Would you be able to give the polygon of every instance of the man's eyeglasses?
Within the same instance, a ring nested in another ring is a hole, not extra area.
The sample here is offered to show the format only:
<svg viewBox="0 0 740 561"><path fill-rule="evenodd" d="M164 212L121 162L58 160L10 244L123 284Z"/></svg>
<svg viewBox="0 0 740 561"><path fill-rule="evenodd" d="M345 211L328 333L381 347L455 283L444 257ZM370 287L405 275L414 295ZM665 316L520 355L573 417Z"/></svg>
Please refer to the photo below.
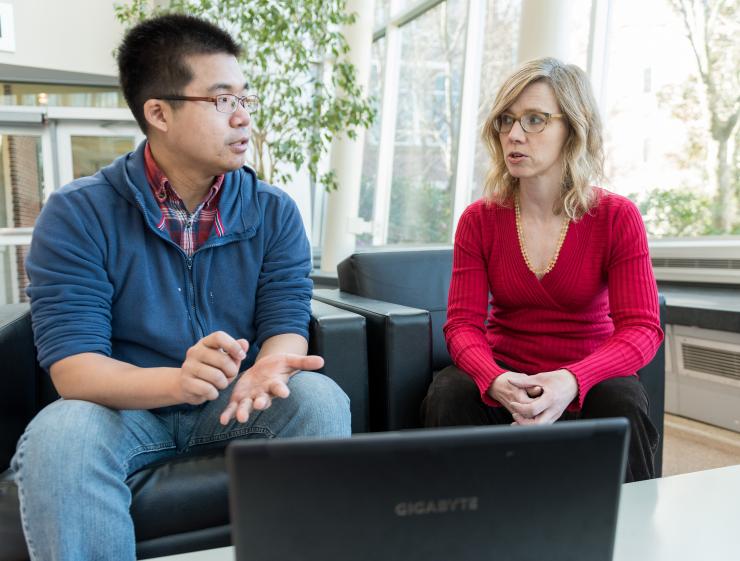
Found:
<svg viewBox="0 0 740 561"><path fill-rule="evenodd" d="M529 133L539 133L544 130L551 119L564 117L563 113L554 114L542 112L528 112L518 117L505 113L500 115L495 118L493 125L495 129L498 133L509 133L513 127L514 123L518 121L524 132Z"/></svg>
<svg viewBox="0 0 740 561"><path fill-rule="evenodd" d="M234 113L240 105L251 113L258 111L260 104L258 96L252 94L241 97L233 94L221 94L212 97L175 95L157 96L157 99L176 101L207 101L215 104L217 111L228 114Z"/></svg>

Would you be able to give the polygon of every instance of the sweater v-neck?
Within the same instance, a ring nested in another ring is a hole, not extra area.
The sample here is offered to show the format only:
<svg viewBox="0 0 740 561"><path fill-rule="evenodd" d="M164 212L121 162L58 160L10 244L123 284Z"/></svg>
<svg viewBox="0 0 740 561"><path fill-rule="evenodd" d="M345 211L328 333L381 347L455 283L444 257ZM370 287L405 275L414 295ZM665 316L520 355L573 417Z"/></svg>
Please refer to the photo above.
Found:
<svg viewBox="0 0 740 561"><path fill-rule="evenodd" d="M514 250L513 260L517 263L519 277L536 293L550 305L559 308L563 308L554 295L554 291L559 284L559 278L563 275L564 265L569 259L569 255L572 225L569 226L558 256L551 270L540 278L529 268L524 257L524 252L517 232L515 212L512 208L506 227L515 243L506 244Z"/></svg>

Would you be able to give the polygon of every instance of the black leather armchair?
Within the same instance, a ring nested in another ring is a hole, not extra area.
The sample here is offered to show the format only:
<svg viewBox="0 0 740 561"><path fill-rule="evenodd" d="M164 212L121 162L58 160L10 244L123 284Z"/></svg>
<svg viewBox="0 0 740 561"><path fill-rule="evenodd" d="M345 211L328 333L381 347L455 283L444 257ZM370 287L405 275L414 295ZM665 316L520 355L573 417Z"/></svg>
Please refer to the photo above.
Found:
<svg viewBox="0 0 740 561"><path fill-rule="evenodd" d="M127 482L133 493L131 510L135 524L138 558L147 558L229 545L231 541L228 512L227 481L223 451L188 456L148 467L132 475ZM8 467L17 441L28 422L42 407L58 397L47 374L37 365L28 304L0 306L0 415L2 430L0 434L0 471L7 470L0 475L0 561L22 561L28 558L20 522L16 487ZM325 357L323 373L335 380L351 399L352 432L366 432L369 427L365 321L362 317L314 300L310 328L310 352Z"/></svg>
<svg viewBox="0 0 740 561"><path fill-rule="evenodd" d="M339 290L329 289L315 290L314 297L320 300L364 316L367 322L371 430L392 430L419 426L419 409L434 373L451 364L442 329L446 318L447 298L452 266L452 247L439 248L391 249L370 250L353 254L338 265ZM651 419L659 431L660 437L656 460L656 475L662 474L663 425L665 380L664 348L662 344L656 356L639 374L649 397ZM665 300L661 297L661 324L665 316Z"/></svg>

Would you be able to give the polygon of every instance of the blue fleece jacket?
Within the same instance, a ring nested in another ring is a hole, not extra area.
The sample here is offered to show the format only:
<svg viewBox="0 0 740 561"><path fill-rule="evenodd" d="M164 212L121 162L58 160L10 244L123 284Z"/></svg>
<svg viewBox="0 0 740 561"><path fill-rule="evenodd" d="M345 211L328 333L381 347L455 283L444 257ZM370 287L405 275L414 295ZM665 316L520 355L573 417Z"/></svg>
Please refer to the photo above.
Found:
<svg viewBox="0 0 740 561"><path fill-rule="evenodd" d="M58 190L48 200L37 221L26 266L31 283L27 292L31 299L33 328L40 364L46 369L60 359L83 352L95 352L142 367L181 366L187 349L207 334L221 329L236 338L245 338L252 344L243 368L252 365L260 344L271 336L292 332L307 337L312 285L310 278L310 249L296 204L285 193L258 180L247 166L226 174L218 207L225 232L220 238L214 229L205 244L190 258L156 226L163 217L146 180L143 142L136 151L121 157L91 177L81 178Z"/></svg>

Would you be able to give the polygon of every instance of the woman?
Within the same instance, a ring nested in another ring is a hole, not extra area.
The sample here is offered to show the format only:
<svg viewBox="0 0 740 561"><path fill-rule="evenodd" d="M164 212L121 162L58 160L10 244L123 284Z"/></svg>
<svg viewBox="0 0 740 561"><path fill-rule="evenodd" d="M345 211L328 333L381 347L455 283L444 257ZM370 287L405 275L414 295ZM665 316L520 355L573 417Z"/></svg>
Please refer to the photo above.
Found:
<svg viewBox="0 0 740 561"><path fill-rule="evenodd" d="M626 416L632 428L626 479L630 481L653 478L657 431L649 419L647 396L635 373L653 358L662 340L656 285L650 262L645 229L636 206L627 199L594 186L591 182L602 176L603 158L600 117L586 74L578 68L548 57L524 64L502 85L482 131L492 160L482 199L469 206L461 217L456 234L445 336L454 364L436 375L421 409L425 426L511 423L522 425L551 423L559 419Z"/></svg>

